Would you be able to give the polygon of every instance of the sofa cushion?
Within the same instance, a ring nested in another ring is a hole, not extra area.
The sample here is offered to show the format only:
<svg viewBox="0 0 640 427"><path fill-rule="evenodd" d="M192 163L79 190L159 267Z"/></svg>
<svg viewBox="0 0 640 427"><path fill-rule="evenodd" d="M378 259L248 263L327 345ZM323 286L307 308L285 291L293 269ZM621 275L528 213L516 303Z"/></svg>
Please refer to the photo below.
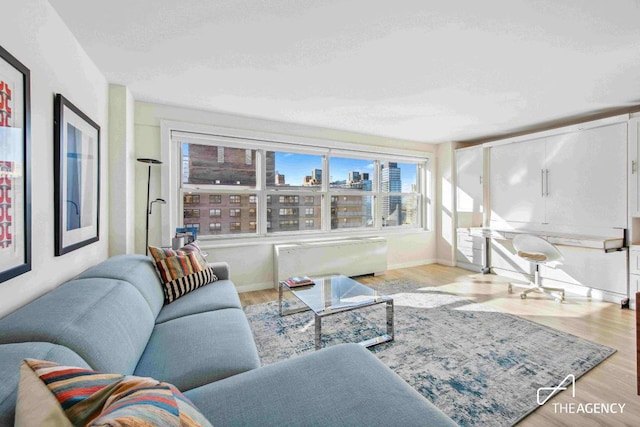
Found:
<svg viewBox="0 0 640 427"><path fill-rule="evenodd" d="M19 367L22 360L26 358L44 359L54 361L62 364L66 364L86 368L90 368L88 364L79 356L74 352L65 347L47 342L27 342L23 343L2 344L0 347L0 426L5 426L14 425L14 417L19 381Z"/></svg>
<svg viewBox="0 0 640 427"><path fill-rule="evenodd" d="M170 248L164 248L149 246L149 252L156 262L168 257L172 257L182 255L193 254L201 269L207 265L206 257L202 252L197 242L194 241L184 246L177 250L174 250Z"/></svg>
<svg viewBox="0 0 640 427"><path fill-rule="evenodd" d="M156 323L160 323L180 317L199 313L227 308L242 308L241 302L233 282L226 280L221 280L203 287L181 297L179 301L164 306L156 318Z"/></svg>
<svg viewBox="0 0 640 427"><path fill-rule="evenodd" d="M160 275L162 282L165 283L196 272L201 271L205 268L196 258L194 254L190 253L188 254L162 257L160 258L154 258L156 262L156 266Z"/></svg>
<svg viewBox="0 0 640 427"><path fill-rule="evenodd" d="M213 425L308 426L457 426L453 421L418 393L366 349L358 344L342 344L250 371L185 392L186 396L200 409Z"/></svg>
<svg viewBox="0 0 640 427"><path fill-rule="evenodd" d="M47 361L29 359L22 362L20 368L20 383L16 413L16 426L44 425L55 420L55 425L86 425L90 426L133 425L146 425L174 427L212 426L184 395L172 385L149 378L102 373L88 369L57 364Z"/></svg>
<svg viewBox="0 0 640 427"><path fill-rule="evenodd" d="M128 283L112 279L96 278L70 280L0 320L0 343L39 341L63 345L74 351L95 369L107 372L115 372L129 374L133 372L153 330L155 319L147 303L139 291Z"/></svg>
<svg viewBox="0 0 640 427"><path fill-rule="evenodd" d="M139 290L147 302L156 317L164 305L164 295L155 265L152 259L143 255L118 255L110 258L83 272L76 278L110 278L128 282Z"/></svg>
<svg viewBox="0 0 640 427"><path fill-rule="evenodd" d="M156 325L146 348L134 373L136 375L153 377L173 384L183 391L242 372L259 367L260 363L250 327L243 310L231 308L201 313L178 318Z"/></svg>
<svg viewBox="0 0 640 427"><path fill-rule="evenodd" d="M206 260L206 256L209 255L202 252L202 251L197 240L189 243L180 248L179 250L185 252L192 252L196 253L203 264L207 264Z"/></svg>
<svg viewBox="0 0 640 427"><path fill-rule="evenodd" d="M166 248L162 248L148 247L154 259L163 285L163 289L165 297L165 303L169 304L184 295L198 288L219 279L213 274L213 269L208 266L200 254L199 250L180 251L176 251Z"/></svg>

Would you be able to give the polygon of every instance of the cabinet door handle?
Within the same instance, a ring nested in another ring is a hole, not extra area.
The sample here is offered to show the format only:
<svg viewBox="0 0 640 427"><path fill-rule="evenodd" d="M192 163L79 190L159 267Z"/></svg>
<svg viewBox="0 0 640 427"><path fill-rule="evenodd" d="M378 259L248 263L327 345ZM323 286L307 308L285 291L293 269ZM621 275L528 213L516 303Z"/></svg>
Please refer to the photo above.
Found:
<svg viewBox="0 0 640 427"><path fill-rule="evenodd" d="M479 183L482 184L483 184L483 179L481 174L479 177Z"/></svg>
<svg viewBox="0 0 640 427"><path fill-rule="evenodd" d="M546 196L549 196L549 170L547 169L545 170L546 176Z"/></svg>
<svg viewBox="0 0 640 427"><path fill-rule="evenodd" d="M544 175L544 169L541 169L541 196L543 197L545 196L544 189L544 180L545 182Z"/></svg>
<svg viewBox="0 0 640 427"><path fill-rule="evenodd" d="M637 164L636 160L632 160L632 174L635 174L637 171Z"/></svg>

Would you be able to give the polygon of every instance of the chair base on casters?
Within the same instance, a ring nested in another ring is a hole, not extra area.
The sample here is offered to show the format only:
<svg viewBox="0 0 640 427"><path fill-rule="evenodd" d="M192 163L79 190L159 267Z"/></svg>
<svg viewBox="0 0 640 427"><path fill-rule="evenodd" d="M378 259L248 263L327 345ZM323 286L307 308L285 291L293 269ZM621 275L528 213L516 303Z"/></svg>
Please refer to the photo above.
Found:
<svg viewBox="0 0 640 427"><path fill-rule="evenodd" d="M540 265L551 266L561 262L563 258L561 253L549 242L539 237L525 234L519 234L513 240L513 246L518 257L529 262L535 267L534 276L534 281L528 285L508 284L509 293L513 292L512 285L528 287L520 295L521 299L526 299L528 294L532 292L540 292L552 297L558 302L563 302L565 299L565 289L542 286L540 274Z"/></svg>
<svg viewBox="0 0 640 427"><path fill-rule="evenodd" d="M524 290L520 294L521 299L526 299L528 294L532 292L537 292L542 293L550 297L554 298L555 301L561 303L565 301L565 293L564 289L560 288L554 288L538 286L535 286L535 284L530 284L534 286L528 287L526 285L509 283L508 288L508 293L513 293L513 286L526 287L528 288Z"/></svg>

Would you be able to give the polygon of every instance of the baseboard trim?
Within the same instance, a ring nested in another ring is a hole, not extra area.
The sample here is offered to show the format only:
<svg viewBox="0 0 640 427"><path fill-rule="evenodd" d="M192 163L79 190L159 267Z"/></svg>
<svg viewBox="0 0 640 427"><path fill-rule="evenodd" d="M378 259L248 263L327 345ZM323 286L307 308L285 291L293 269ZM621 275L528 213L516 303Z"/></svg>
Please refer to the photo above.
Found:
<svg viewBox="0 0 640 427"><path fill-rule="evenodd" d="M456 267L476 272L482 272L482 266L477 266L479 265L463 262L458 261L456 264Z"/></svg>
<svg viewBox="0 0 640 427"><path fill-rule="evenodd" d="M428 260L416 261L415 261L400 263L393 264L388 266L388 270L393 270L397 269L415 267L423 265L427 265L436 263L437 261L433 259Z"/></svg>
<svg viewBox="0 0 640 427"><path fill-rule="evenodd" d="M262 290L273 289L274 289L274 287L273 282L265 282L267 283L262 283L242 285L236 285L236 289L238 293L242 293Z"/></svg>

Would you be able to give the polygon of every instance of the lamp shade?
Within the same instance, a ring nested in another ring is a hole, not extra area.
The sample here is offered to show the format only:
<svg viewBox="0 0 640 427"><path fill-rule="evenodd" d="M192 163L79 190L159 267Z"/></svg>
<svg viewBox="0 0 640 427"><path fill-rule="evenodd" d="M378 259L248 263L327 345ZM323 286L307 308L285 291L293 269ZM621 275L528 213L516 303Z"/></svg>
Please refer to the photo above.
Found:
<svg viewBox="0 0 640 427"><path fill-rule="evenodd" d="M156 159L148 158L139 158L136 160L143 163L152 164L160 164L163 162L161 161Z"/></svg>

